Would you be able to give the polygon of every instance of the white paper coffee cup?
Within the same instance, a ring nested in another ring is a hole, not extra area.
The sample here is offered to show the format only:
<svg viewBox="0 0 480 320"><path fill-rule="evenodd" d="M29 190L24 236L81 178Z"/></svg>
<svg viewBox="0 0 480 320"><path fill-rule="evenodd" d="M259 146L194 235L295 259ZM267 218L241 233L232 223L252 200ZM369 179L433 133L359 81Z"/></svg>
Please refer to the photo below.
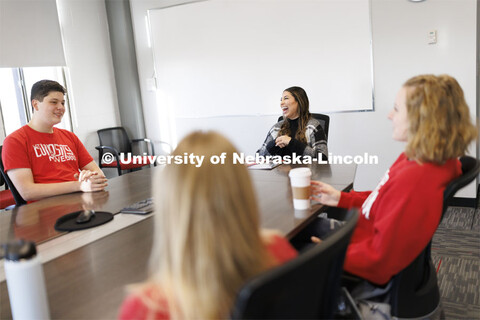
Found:
<svg viewBox="0 0 480 320"><path fill-rule="evenodd" d="M289 174L293 196L293 202L295 210L304 210L310 208L310 188L311 176L312 174L310 168L301 167L303 168L297 168L290 170Z"/></svg>

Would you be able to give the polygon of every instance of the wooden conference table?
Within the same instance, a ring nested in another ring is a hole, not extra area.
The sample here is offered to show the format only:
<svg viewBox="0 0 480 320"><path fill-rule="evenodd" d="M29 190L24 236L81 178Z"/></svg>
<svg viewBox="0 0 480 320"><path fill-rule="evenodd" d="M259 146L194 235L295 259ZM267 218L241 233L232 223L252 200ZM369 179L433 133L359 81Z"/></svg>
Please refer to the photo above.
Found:
<svg viewBox="0 0 480 320"><path fill-rule="evenodd" d="M115 215L114 220L104 225L91 229L69 233L56 232L53 226L59 217L82 208L117 213L124 207L141 200L151 197L151 181L155 176L155 172L162 169L158 168L145 169L110 179L107 191L95 193L78 193L52 197L17 208L11 211L0 212L0 244L16 238L22 238L35 241L42 257L49 252L58 251L57 255L43 263L51 315L54 319L114 319L126 292L125 285L138 282L147 279L148 259L152 245L153 225L152 213L147 217L121 214ZM314 203L309 211L294 211L288 173L292 166L282 165L272 170L249 170L255 187L261 215L261 225L265 228L277 229L290 239L319 214L323 207ZM357 165L310 165L313 174L312 178L328 183L340 190L351 189ZM0 286L0 319L11 319L11 314L6 283L2 274ZM77 241L77 248L72 250L66 248ZM118 229L112 228L116 223L120 225ZM76 239L66 240L78 234ZM102 231L105 235L98 236Z"/></svg>

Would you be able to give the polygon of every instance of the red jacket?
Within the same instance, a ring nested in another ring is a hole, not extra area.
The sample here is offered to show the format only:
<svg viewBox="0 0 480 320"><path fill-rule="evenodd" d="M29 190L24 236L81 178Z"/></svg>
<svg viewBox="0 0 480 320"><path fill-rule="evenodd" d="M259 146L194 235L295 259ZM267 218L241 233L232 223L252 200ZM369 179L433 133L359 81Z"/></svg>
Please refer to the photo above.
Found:
<svg viewBox="0 0 480 320"><path fill-rule="evenodd" d="M344 208L361 207L361 213L346 254L344 267L346 271L378 284L385 284L393 276L410 264L426 246L432 238L440 220L443 202L443 193L448 183L461 174L461 163L456 159L449 160L443 165L437 165L430 163L421 164L407 159L403 152L390 168L374 191L342 193L338 207Z"/></svg>

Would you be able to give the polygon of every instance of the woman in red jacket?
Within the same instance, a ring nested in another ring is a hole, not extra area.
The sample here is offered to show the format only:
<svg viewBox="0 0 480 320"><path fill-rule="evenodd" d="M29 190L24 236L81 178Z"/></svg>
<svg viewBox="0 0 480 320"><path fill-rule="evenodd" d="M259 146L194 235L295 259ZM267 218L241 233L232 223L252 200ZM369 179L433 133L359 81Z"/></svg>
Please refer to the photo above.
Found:
<svg viewBox="0 0 480 320"><path fill-rule="evenodd" d="M318 181L312 182L312 198L326 205L346 208L359 206L361 214L346 254L344 270L379 285L387 283L392 277L411 263L426 246L433 236L441 216L444 190L448 183L461 174L461 166L458 157L464 155L469 145L477 137L477 131L471 120L463 92L457 81L448 75L435 76L431 75L421 75L408 80L398 92L393 109L388 116L393 123L393 140L407 142L405 150L388 170L374 191L343 193L326 184Z"/></svg>
<svg viewBox="0 0 480 320"><path fill-rule="evenodd" d="M122 305L119 317L125 319L225 319L229 317L237 291L248 279L262 271L295 257L296 252L286 239L276 233L260 231L258 209L250 177L244 164L233 164L233 153L238 152L227 139L216 133L193 132L180 142L173 155L183 159L188 154L205 157L202 164L169 164L153 179L155 211L155 235L151 258L151 278L137 287ZM212 164L209 157L226 152L225 164Z"/></svg>

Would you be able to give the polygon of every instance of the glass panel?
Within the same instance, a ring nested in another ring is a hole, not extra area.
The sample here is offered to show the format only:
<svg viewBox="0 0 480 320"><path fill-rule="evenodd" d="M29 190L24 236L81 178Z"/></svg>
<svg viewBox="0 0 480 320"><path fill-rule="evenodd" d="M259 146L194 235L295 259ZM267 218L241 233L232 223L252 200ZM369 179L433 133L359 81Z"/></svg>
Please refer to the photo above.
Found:
<svg viewBox="0 0 480 320"><path fill-rule="evenodd" d="M66 85L64 79L64 72L62 67L30 67L22 69L25 83L27 89L27 93L29 104L28 112L32 112L31 108L31 99L30 95L31 91L31 88L35 82L46 79L56 81L66 88ZM61 123L57 124L56 127L62 128L71 131L70 110L68 100L68 93L66 96L65 110L66 109Z"/></svg>
<svg viewBox="0 0 480 320"><path fill-rule="evenodd" d="M2 110L5 133L7 135L11 133L27 123L24 104L23 95L18 69L6 68L0 68L0 103Z"/></svg>

